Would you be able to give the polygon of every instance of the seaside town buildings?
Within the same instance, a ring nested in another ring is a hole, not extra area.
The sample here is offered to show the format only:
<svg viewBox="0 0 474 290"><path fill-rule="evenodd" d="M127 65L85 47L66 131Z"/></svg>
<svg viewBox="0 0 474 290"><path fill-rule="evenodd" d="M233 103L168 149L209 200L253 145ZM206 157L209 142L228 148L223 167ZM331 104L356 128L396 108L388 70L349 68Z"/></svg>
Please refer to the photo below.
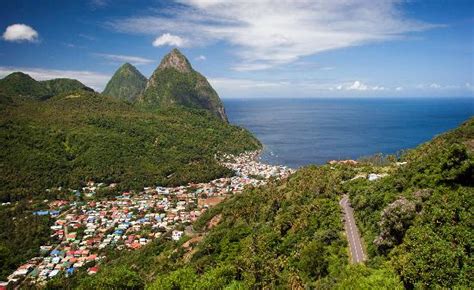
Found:
<svg viewBox="0 0 474 290"><path fill-rule="evenodd" d="M139 249L155 239L163 236L178 242L185 233L185 228L193 223L209 208L221 202L228 196L239 193L248 185L257 186L265 184L269 178L286 178L295 171L290 168L265 164L257 161L258 152L249 152L238 156L224 155L218 159L223 165L235 171L235 176L213 180L207 183L190 184L176 187L146 187L140 192L123 192L119 195L109 199L95 200L94 195L96 189L107 185L89 182L87 187L71 192L78 196L83 195L88 198L86 202L58 200L49 203L49 208L34 212L37 215L49 215L55 220L51 228L52 233L50 243L39 248L41 255L31 259L22 265L8 277L8 281L1 282L0 286L13 286L25 282L34 284L44 282L59 275L71 275L80 269L84 269L91 275L98 272L108 250L126 251Z"/></svg>

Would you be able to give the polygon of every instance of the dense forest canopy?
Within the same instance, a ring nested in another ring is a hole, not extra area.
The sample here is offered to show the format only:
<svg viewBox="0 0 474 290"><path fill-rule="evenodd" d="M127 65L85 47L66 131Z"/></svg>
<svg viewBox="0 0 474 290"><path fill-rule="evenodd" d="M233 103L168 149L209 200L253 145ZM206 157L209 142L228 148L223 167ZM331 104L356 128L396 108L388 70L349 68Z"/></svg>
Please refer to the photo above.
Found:
<svg viewBox="0 0 474 290"><path fill-rule="evenodd" d="M231 174L229 170L219 165L214 158L215 153L239 153L260 148L260 143L247 131L241 128L223 123L206 111L183 108L175 108L148 110L137 108L130 103L82 90L57 96L45 101L21 101L1 107L0 126L0 138L2 145L0 175L2 187L0 191L0 200L9 201L41 195L45 189L58 186L76 188L82 183L92 180L109 183L119 183L121 188L136 189L156 185L178 185L190 182L206 181L219 177Z"/></svg>

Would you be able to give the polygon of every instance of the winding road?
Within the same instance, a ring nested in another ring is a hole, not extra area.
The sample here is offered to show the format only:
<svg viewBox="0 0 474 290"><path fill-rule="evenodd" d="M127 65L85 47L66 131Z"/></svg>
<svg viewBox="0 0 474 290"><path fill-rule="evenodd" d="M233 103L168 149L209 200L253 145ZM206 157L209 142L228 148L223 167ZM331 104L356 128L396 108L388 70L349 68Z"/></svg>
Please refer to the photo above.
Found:
<svg viewBox="0 0 474 290"><path fill-rule="evenodd" d="M363 263L366 259L366 255L363 248L359 232L357 227L355 221L353 213L353 209L350 204L348 196L344 195L339 204L342 208L344 212L344 224L346 235L348 240L351 258L351 263Z"/></svg>

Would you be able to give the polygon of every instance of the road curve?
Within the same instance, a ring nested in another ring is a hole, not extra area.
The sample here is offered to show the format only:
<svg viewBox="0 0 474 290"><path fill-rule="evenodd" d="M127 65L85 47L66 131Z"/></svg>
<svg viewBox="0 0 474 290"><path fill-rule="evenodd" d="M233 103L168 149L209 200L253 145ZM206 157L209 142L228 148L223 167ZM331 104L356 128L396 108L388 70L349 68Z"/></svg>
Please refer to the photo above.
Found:
<svg viewBox="0 0 474 290"><path fill-rule="evenodd" d="M350 204L348 196L344 195L342 199L341 199L339 203L342 208L344 212L344 224L346 235L348 240L351 258L351 263L363 263L366 259L366 255L363 248L359 232L354 219L353 210Z"/></svg>

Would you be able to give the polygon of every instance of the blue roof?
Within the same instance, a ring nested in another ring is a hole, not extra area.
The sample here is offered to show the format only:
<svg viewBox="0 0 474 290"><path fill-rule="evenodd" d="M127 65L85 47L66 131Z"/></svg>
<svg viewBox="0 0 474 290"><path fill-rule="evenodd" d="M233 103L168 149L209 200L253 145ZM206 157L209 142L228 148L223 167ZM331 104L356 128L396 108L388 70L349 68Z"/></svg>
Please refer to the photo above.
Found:
<svg viewBox="0 0 474 290"><path fill-rule="evenodd" d="M42 216L50 214L49 213L49 211L45 210L41 211L38 211L34 212L34 215Z"/></svg>
<svg viewBox="0 0 474 290"><path fill-rule="evenodd" d="M57 255L61 254L61 251L60 251L56 249L55 248L52 252L51 250L51 255Z"/></svg>

